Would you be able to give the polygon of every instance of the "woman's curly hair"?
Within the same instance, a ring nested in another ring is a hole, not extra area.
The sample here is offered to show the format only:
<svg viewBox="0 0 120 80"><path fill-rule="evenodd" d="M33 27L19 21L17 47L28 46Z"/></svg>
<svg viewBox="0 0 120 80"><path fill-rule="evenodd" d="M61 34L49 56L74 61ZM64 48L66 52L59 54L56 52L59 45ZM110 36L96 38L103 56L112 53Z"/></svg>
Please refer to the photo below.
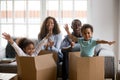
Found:
<svg viewBox="0 0 120 80"><path fill-rule="evenodd" d="M54 34L59 34L60 32L59 26L55 18L50 16L49 16L44 20L39 33L38 36L39 41L40 40L44 38L48 33L48 31L46 27L47 21L50 19L52 19L54 22L53 34L56 35Z"/></svg>

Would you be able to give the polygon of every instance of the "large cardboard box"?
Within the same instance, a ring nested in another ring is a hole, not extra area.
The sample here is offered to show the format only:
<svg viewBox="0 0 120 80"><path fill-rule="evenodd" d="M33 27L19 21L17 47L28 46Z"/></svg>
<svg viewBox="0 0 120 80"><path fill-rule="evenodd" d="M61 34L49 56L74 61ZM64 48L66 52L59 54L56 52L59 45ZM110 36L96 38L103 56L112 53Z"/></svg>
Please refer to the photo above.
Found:
<svg viewBox="0 0 120 80"><path fill-rule="evenodd" d="M42 55L33 57L19 56L17 56L18 69L18 73L19 79L26 80L56 80L57 69L56 64L56 63L53 58L53 54L45 54L47 55Z"/></svg>
<svg viewBox="0 0 120 80"><path fill-rule="evenodd" d="M80 52L70 52L69 57L69 79L72 80L104 80L104 57L102 56L98 57L100 56L92 57L80 57Z"/></svg>

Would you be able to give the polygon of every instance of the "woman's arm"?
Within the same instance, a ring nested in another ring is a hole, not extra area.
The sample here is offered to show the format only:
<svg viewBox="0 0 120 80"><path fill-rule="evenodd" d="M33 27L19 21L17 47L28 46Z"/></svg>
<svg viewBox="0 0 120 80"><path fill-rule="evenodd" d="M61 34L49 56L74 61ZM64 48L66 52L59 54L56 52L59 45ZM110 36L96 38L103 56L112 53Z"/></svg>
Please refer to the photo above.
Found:
<svg viewBox="0 0 120 80"><path fill-rule="evenodd" d="M65 29L68 35L72 40L73 42L77 42L79 40L77 38L70 33L68 26L68 24L66 24L65 27Z"/></svg>
<svg viewBox="0 0 120 80"><path fill-rule="evenodd" d="M38 44L35 49L35 53L33 54L38 55L42 48L48 41L48 40L45 36L45 38L41 40Z"/></svg>
<svg viewBox="0 0 120 80"><path fill-rule="evenodd" d="M35 52L36 55L38 55L44 45L46 45L48 41L48 39L52 34L52 30L50 30L48 34L47 33L46 37L41 40L36 47Z"/></svg>
<svg viewBox="0 0 120 80"><path fill-rule="evenodd" d="M61 45L62 39L62 34L60 33L56 35L54 35L54 42L53 40L54 44L54 45L50 47L49 46L50 50L57 52L59 51Z"/></svg>

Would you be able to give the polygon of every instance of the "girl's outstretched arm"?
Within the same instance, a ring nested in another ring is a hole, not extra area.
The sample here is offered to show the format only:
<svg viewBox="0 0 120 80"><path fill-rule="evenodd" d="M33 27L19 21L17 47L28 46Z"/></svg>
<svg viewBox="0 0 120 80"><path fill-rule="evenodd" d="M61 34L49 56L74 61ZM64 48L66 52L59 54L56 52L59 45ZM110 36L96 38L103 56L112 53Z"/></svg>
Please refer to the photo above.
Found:
<svg viewBox="0 0 120 80"><path fill-rule="evenodd" d="M11 45L15 50L19 56L26 56L26 55L23 51L13 40L9 34L4 32L5 33L2 33L4 39L6 39Z"/></svg>
<svg viewBox="0 0 120 80"><path fill-rule="evenodd" d="M73 36L70 32L68 26L68 24L66 24L65 27L65 29L68 35L72 40L73 42L77 42L78 41L77 37Z"/></svg>

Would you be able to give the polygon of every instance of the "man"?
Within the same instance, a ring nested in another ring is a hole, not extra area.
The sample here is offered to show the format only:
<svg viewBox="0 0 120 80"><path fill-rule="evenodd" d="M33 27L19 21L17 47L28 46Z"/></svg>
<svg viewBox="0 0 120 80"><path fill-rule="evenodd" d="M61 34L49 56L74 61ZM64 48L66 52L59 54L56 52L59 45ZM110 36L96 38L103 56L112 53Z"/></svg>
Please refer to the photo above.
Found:
<svg viewBox="0 0 120 80"><path fill-rule="evenodd" d="M72 51L80 51L80 46L76 41L75 43L73 42L72 41L68 36L69 35L65 36L65 37L62 42L61 45L61 50L63 54L63 58L62 71L62 78L63 80L67 80L68 76L68 73L69 65L68 62L69 64L68 60L69 62L68 57L69 54L68 53ZM72 22L71 27L73 31L71 34L79 38L81 37L81 30L82 24L80 20L76 19L75 18ZM71 45L75 44L74 45L74 46Z"/></svg>

